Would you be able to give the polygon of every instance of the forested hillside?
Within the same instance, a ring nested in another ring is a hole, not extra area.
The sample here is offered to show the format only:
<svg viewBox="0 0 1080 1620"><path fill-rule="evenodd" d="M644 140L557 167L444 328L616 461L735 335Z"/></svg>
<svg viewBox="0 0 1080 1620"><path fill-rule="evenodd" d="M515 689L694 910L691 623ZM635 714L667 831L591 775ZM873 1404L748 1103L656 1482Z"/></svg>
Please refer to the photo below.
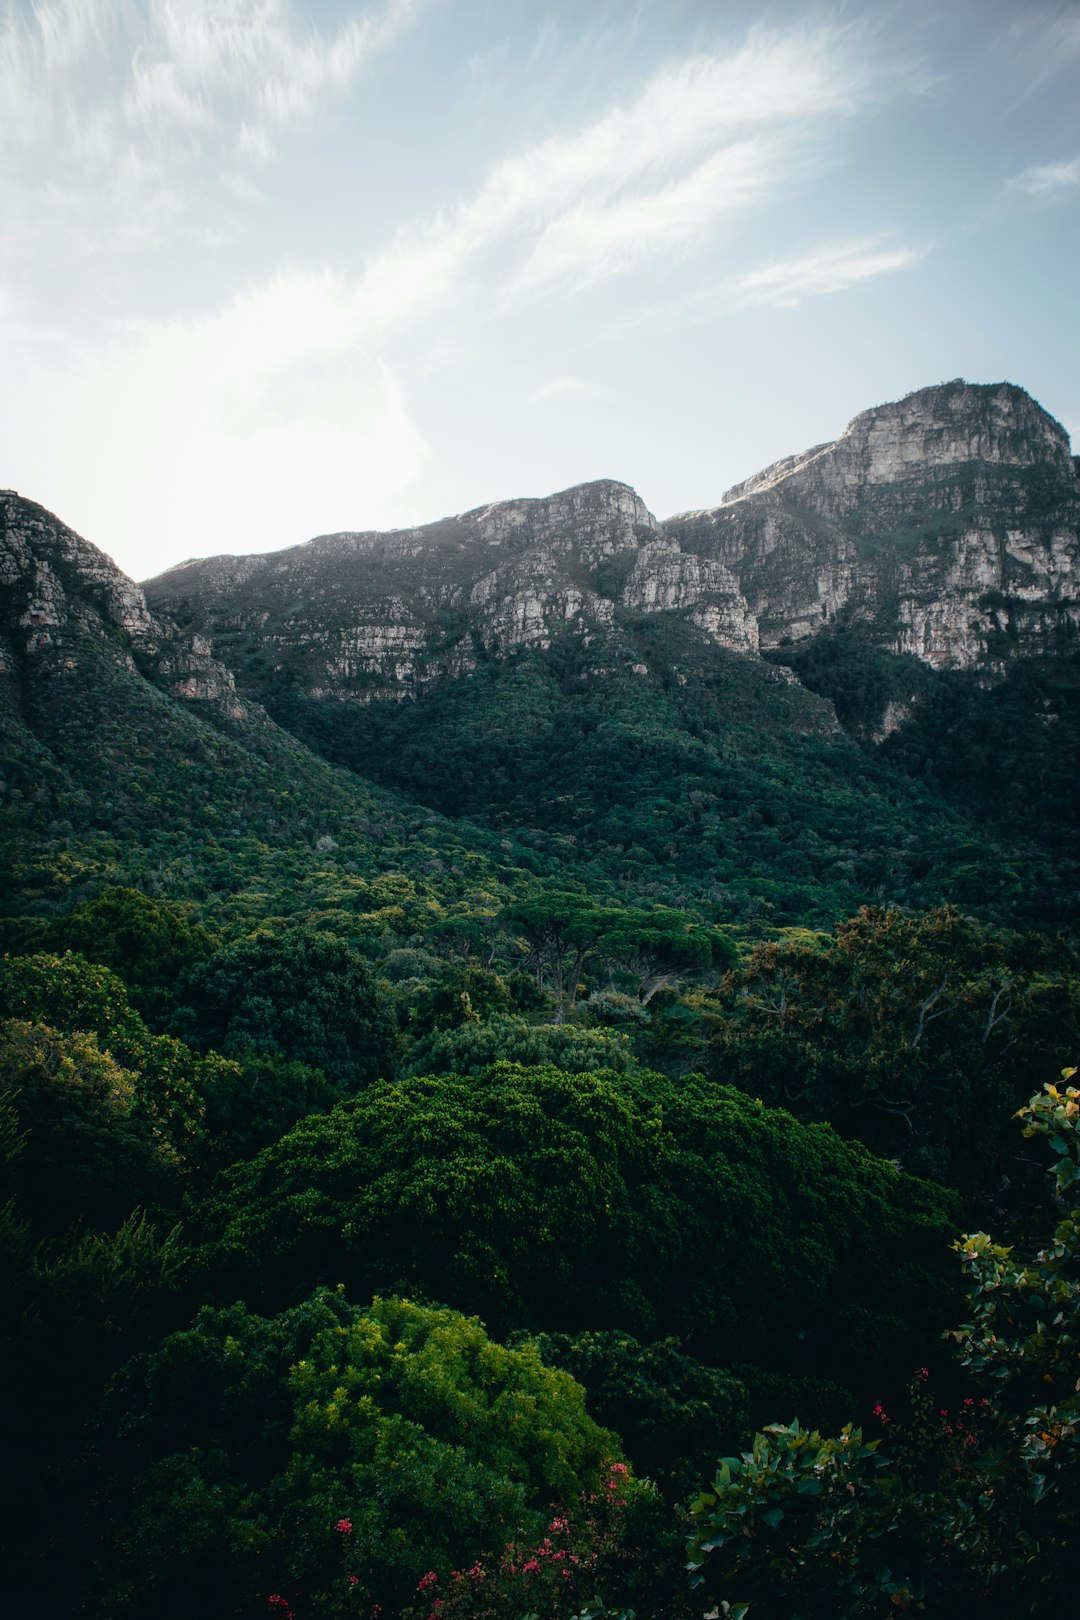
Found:
<svg viewBox="0 0 1080 1620"><path fill-rule="evenodd" d="M838 441L747 481L714 510L659 524L625 486L604 483L388 536L335 536L271 559L213 559L140 588L55 517L11 492L0 495L3 901L0 907L0 1265L3 1269L5 1612L29 1616L341 1620L829 1620L900 1613L1070 1616L1077 1467L1077 1119L1077 885L1076 472L1059 428L1019 389L947 385L858 418Z"/></svg>

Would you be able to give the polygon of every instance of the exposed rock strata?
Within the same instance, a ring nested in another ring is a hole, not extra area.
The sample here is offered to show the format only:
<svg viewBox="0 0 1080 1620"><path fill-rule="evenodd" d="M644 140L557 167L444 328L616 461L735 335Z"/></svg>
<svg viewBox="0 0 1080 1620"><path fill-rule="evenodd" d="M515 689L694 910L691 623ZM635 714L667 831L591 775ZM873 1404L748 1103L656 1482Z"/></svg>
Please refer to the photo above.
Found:
<svg viewBox="0 0 1080 1620"><path fill-rule="evenodd" d="M754 654L813 636L842 620L860 621L881 647L941 667L1000 672L1011 658L1050 649L1080 626L1080 483L1065 433L1023 390L1008 384L975 386L955 381L856 416L839 439L778 462L729 491L717 507L658 523L628 486L604 479L542 499L496 503L419 529L330 535L270 556L198 560L170 570L146 587L151 604L207 631L218 656L242 670L253 694L271 674L285 675L311 696L363 701L412 695L426 683L470 672L479 657L548 645L568 631L613 650L626 615L670 614L720 646Z"/></svg>
<svg viewBox="0 0 1080 1620"><path fill-rule="evenodd" d="M201 634L181 631L174 623L151 613L142 589L120 571L110 559L39 506L8 490L0 493L0 672L10 674L28 664L30 672L67 674L78 670L80 646L86 636L108 641L113 655L133 670L138 666L178 697L204 701L233 720L249 712L238 696L232 674L213 654L209 638Z"/></svg>

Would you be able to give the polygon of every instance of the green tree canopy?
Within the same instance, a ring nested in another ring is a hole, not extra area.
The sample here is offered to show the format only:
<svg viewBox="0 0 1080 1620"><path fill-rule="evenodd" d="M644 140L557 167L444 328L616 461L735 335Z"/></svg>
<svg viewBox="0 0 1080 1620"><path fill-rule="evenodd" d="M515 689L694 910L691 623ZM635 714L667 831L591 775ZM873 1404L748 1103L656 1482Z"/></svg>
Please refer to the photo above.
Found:
<svg viewBox="0 0 1080 1620"><path fill-rule="evenodd" d="M181 993L187 1004L187 1018L177 1026L194 1043L236 1057L253 1054L302 1063L323 1071L332 1082L350 1090L392 1072L395 1042L393 1020L363 956L343 938L312 927L293 925L277 933L266 927L227 946L182 976Z"/></svg>
<svg viewBox="0 0 1080 1620"><path fill-rule="evenodd" d="M721 1364L737 1359L849 1380L903 1357L929 1312L940 1311L951 1198L844 1142L825 1126L806 1126L733 1090L695 1077L676 1085L651 1077L497 1065L476 1075L424 1077L375 1086L323 1116L311 1116L249 1163L225 1171L204 1212L208 1260L221 1288L280 1302L318 1282L344 1281L355 1292L408 1288L483 1315L494 1330L620 1328L646 1338L669 1332L693 1336L703 1359Z"/></svg>
<svg viewBox="0 0 1080 1620"><path fill-rule="evenodd" d="M110 886L94 899L77 904L68 915L48 925L43 943L45 948L58 952L71 951L110 968L124 980L132 1004L152 1023L172 1006L171 990L181 970L211 955L219 941L202 925L189 919L179 908L128 887Z"/></svg>
<svg viewBox="0 0 1080 1620"><path fill-rule="evenodd" d="M92 1032L117 1064L133 1073L132 1117L149 1123L161 1143L180 1162L200 1155L205 1133L205 1095L219 1077L222 1061L213 1054L202 1059L172 1037L151 1034L140 1015L131 1007L123 982L108 969L69 952L61 956L41 953L25 957L6 957L0 960L0 1017L45 1024L66 1033Z"/></svg>
<svg viewBox="0 0 1080 1620"><path fill-rule="evenodd" d="M532 1346L507 1349L490 1340L477 1320L395 1299L377 1299L364 1308L349 1304L341 1292L319 1291L304 1303L268 1320L238 1304L226 1310L201 1309L189 1330L173 1334L154 1353L136 1359L115 1382L102 1417L99 1444L111 1476L98 1503L105 1550L95 1585L99 1612L132 1617L265 1613L268 1595L283 1595L298 1614L367 1613L376 1602L387 1616L399 1614L427 1570L466 1566L519 1535L539 1537L555 1503L595 1487L601 1464L619 1454L617 1440L586 1415L583 1391L567 1374L545 1367Z"/></svg>
<svg viewBox="0 0 1080 1620"><path fill-rule="evenodd" d="M1065 948L991 928L946 906L915 917L895 909L867 908L837 927L834 933L771 942L757 947L714 996L698 996L709 1060L727 1079L808 1119L824 1119L916 1172L972 1192L996 1190L1004 1173L1024 1173L1007 1128L1009 1116L1072 1038L1080 1011L1080 980Z"/></svg>

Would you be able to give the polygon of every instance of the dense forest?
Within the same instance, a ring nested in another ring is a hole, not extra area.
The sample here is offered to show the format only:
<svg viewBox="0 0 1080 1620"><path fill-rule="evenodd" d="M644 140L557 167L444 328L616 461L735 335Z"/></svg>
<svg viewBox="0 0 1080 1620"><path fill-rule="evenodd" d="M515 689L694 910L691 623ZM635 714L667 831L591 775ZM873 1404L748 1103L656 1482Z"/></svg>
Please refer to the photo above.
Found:
<svg viewBox="0 0 1080 1620"><path fill-rule="evenodd" d="M0 1260L4 1275L4 1611L23 1617L319 1620L833 1620L907 1612L1007 1620L1074 1613L1070 1535L1080 1480L1078 1134L1075 783L1054 762L1073 757L1077 729L1073 654L1021 663L994 686L881 653L848 627L763 659L709 654L672 618L621 622L649 670L593 682L580 643L503 656L398 705L315 704L284 676L257 709L241 696L177 698L158 652L97 616L69 568L70 610L0 680L4 905L0 923ZM880 738L881 710L916 682L926 695L912 723Z"/></svg>

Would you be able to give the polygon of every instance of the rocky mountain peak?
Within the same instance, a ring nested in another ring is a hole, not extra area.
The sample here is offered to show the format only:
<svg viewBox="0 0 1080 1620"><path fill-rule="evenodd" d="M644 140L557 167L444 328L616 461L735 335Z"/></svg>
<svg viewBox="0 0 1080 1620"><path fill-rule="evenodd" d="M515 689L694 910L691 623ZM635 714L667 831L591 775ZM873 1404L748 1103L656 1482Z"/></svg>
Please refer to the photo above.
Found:
<svg viewBox="0 0 1080 1620"><path fill-rule="evenodd" d="M628 484L606 479L581 484L546 497L499 502L461 514L460 523L475 525L485 539L493 543L526 532L532 537L546 540L557 536L562 544L588 545L599 540L607 554L637 541L640 532L660 534L660 526L637 494Z"/></svg>
<svg viewBox="0 0 1080 1620"><path fill-rule="evenodd" d="M248 713L236 694L232 674L212 656L209 640L201 634L183 631L151 612L142 589L103 553L40 506L9 490L0 492L0 673L11 673L21 667L48 677L76 675L83 655L90 645L134 673L138 665L180 698L206 700L231 719L240 718Z"/></svg>
<svg viewBox="0 0 1080 1620"><path fill-rule="evenodd" d="M1024 389L1009 383L977 385L960 380L919 390L898 401L868 410L855 417L832 449L868 483L889 483L907 477L925 478L928 470L980 462L997 467L1031 468L1044 466L1067 474L1071 460L1067 432Z"/></svg>
<svg viewBox="0 0 1080 1620"><path fill-rule="evenodd" d="M470 673L480 656L547 646L566 633L606 647L616 661L625 614L670 614L717 646L753 654L805 640L844 622L856 622L883 648L940 667L1001 671L1009 659L1054 647L1080 625L1080 487L1064 430L1022 389L1007 383L975 385L957 379L860 413L837 439L779 461L729 491L717 507L658 523L631 486L605 478L539 498L498 501L419 528L329 535L261 558L214 558L172 570L148 586L150 603L208 631L239 672L264 667L289 675L309 697L366 702L414 696L422 685Z"/></svg>
<svg viewBox="0 0 1080 1620"><path fill-rule="evenodd" d="M915 391L901 399L860 412L837 439L777 461L724 493L722 506L772 489L787 497L786 483L793 479L799 488L841 489L852 502L866 486L893 484L912 479L924 481L939 470L982 464L991 468L1043 468L1068 478L1072 464L1069 440L1064 428L1021 388L1009 383L978 385L959 379Z"/></svg>

